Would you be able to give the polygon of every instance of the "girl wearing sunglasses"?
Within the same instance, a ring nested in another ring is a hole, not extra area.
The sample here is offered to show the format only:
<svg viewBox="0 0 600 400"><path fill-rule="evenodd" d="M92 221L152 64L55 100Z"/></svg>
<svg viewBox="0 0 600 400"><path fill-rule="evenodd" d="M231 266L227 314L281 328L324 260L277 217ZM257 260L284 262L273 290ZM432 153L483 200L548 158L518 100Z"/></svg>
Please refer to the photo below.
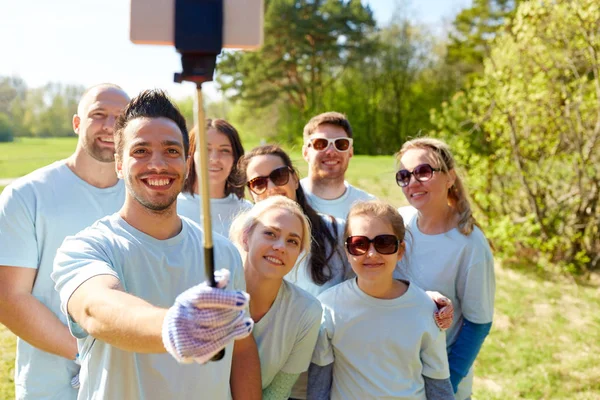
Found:
<svg viewBox="0 0 600 400"><path fill-rule="evenodd" d="M244 188L235 185L234 179L237 174L236 166L239 159L245 153L237 130L225 120L219 119L212 120L208 119L206 124L208 149L209 187L211 202L211 216L213 231L228 237L231 223L234 217L242 211L252 207L252 203L244 199ZM195 163L193 155L196 147L196 127L190 131L189 146L189 173L182 192L178 197L177 207L178 213L200 223L200 215L199 200L196 196L199 191L198 179L195 169Z"/></svg>
<svg viewBox="0 0 600 400"><path fill-rule="evenodd" d="M447 333L447 347L452 383L457 399L462 400L470 397L473 377L472 365L491 327L493 316L495 286L494 263L489 243L472 214L470 205L462 182L455 169L455 161L448 146L440 140L429 138L420 138L405 143L397 155L400 166L396 179L410 205L399 209L413 237L406 242L408 259L400 263L402 272L410 281L427 290L435 290L449 297L455 306L455 318Z"/></svg>
<svg viewBox="0 0 600 400"><path fill-rule="evenodd" d="M229 236L241 253L244 265L246 284L246 290L250 295L250 314L255 323L253 332L258 348L261 366L263 400L287 399L298 376L308 368L320 326L322 311L320 304L314 297L296 286L284 280L284 276L292 269L301 253L309 254L311 245L309 221L297 203L283 196L274 196L256 204L253 208L234 219Z"/></svg>
<svg viewBox="0 0 600 400"><path fill-rule="evenodd" d="M375 200L355 204L350 210L346 224L345 239L347 257L357 278L349 280L324 292L318 297L323 307L322 325L309 372L308 398L313 399L418 398L437 399L454 399L449 373L444 332L439 329L431 315L438 308L425 292L413 283L394 279L394 273L397 263L404 255L405 228L403 219L393 207L380 201Z"/></svg>

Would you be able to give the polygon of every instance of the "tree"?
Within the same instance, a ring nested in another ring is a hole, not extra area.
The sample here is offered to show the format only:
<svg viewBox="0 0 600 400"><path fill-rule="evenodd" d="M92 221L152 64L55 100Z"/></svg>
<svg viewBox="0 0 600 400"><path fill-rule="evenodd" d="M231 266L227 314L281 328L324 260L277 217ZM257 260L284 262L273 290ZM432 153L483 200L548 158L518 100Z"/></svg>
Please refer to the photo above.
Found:
<svg viewBox="0 0 600 400"><path fill-rule="evenodd" d="M453 30L449 35L450 42L447 51L447 63L455 68L458 84L462 86L473 74L480 74L483 70L483 60L490 55L491 44L499 32L510 28L509 20L514 16L518 5L524 0L473 0L472 6L460 12L456 17L453 23Z"/></svg>
<svg viewBox="0 0 600 400"><path fill-rule="evenodd" d="M232 93L235 100L244 100L251 107L266 107L282 99L305 117L321 106L324 91L333 84L346 68L372 52L371 33L376 29L372 11L358 0L270 0L266 3L265 26L265 41L263 46L258 52L233 52L225 53L218 64L218 75L217 80L224 92Z"/></svg>
<svg viewBox="0 0 600 400"><path fill-rule="evenodd" d="M0 113L0 142L13 142L14 138L13 128L7 115L3 113Z"/></svg>
<svg viewBox="0 0 600 400"><path fill-rule="evenodd" d="M469 170L469 185L475 193L476 203L487 212L489 233L503 253L539 262L551 261L571 272L581 272L598 268L600 264L599 208L600 190L600 34L600 9L595 0L566 0L561 2L531 2L521 4L507 34L495 39L489 58L485 60L483 73L465 93L459 93L438 112L431 114L438 133L450 142L462 164Z"/></svg>

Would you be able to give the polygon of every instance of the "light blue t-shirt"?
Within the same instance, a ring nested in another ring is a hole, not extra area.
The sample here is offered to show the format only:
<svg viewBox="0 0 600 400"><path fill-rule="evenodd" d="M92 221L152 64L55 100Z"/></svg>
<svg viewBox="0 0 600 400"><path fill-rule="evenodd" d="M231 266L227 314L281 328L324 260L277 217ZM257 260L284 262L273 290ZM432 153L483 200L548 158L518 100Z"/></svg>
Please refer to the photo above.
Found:
<svg viewBox="0 0 600 400"><path fill-rule="evenodd" d="M252 207L252 203L245 199L240 199L232 193L224 198L211 198L210 202L212 230L217 233L229 239L229 232L233 219L242 212ZM200 206L200 196L187 193L180 193L177 200L177 210L178 214L187 217L201 225Z"/></svg>
<svg viewBox="0 0 600 400"><path fill-rule="evenodd" d="M344 249L344 243L343 234L345 227L345 221L340 219L336 219L337 231L334 231L332 220L329 215L319 215L334 237L337 233L338 242L336 252L331 259L328 265L331 269L331 279L321 285L318 284L313 281L310 270L310 256L306 257L304 253L299 256L295 265L289 273L285 275L285 279L316 297L325 290L342 282L351 277L355 276L347 260ZM326 245L326 255L331 251L330 247Z"/></svg>
<svg viewBox="0 0 600 400"><path fill-rule="evenodd" d="M322 219L332 234L337 234L338 239L337 250L328 264L331 269L331 278L321 286L313 281L310 270L310 256L306 257L304 253L299 257L294 267L285 277L286 280L294 284L312 295L316 297L324 291L350 278L355 276L348 262L344 249L343 240L344 242L343 234L345 227L345 221L340 219L336 219L337 231L334 231L332 220L330 215L319 214ZM305 371L298 379L293 388L290 397L296 399L306 399L308 375ZM326 246L326 254L331 250L329 246Z"/></svg>
<svg viewBox="0 0 600 400"><path fill-rule="evenodd" d="M350 209L355 202L362 201L374 200L376 197L371 194L366 192L351 185L346 180L344 183L346 189L343 195L336 199L326 200L328 199L322 199L306 189L306 184L308 177L299 180L309 204L317 211L324 214L328 214L340 219L346 219Z"/></svg>
<svg viewBox="0 0 600 400"><path fill-rule="evenodd" d="M60 300L50 276L56 251L66 236L75 234L104 216L114 213L123 205L125 194L124 186L121 181L113 187L102 189L92 186L81 179L66 166L66 159L37 170L6 187L0 196L0 265L38 269L32 292L38 300L56 314L61 321L66 324L65 316L60 312ZM79 369L75 362L39 350L18 338L15 372L15 390L17 399L46 399L67 400L76 398L78 392L72 388L70 382Z"/></svg>
<svg viewBox="0 0 600 400"><path fill-rule="evenodd" d="M68 300L75 290L86 280L99 275L111 275L118 278L125 291L158 307L168 308L173 305L176 297L185 290L206 280L204 266L201 229L197 224L182 216L182 231L174 237L166 240L158 240L132 227L116 213L98 221L91 227L74 236L67 238L57 253L52 277L56 283L56 288L60 295L62 311L66 314ZM230 399L230 375L233 344L227 346L225 356L221 361L204 364L180 364L169 354L142 354L124 351L88 335L79 325L69 318L69 328L78 341L81 363L79 399L187 399L191 398ZM215 269L226 268L232 273L228 289L245 290L245 284L240 255L232 244L223 237L215 236L214 245Z"/></svg>
<svg viewBox="0 0 600 400"><path fill-rule="evenodd" d="M473 323L484 324L492 321L494 310L495 284L494 262L492 253L486 237L478 227L474 227L473 232L467 237L454 228L445 233L430 235L421 232L417 226L418 212L413 206L398 208L411 235L406 236L406 255L398 264L399 269L395 274L410 280L426 290L439 292L450 299L454 307L454 318L451 326L447 331L447 346L450 347L458 338L465 318ZM468 398L472 392L473 368L461 382L455 397L460 400Z"/></svg>
<svg viewBox="0 0 600 400"><path fill-rule="evenodd" d="M308 369L317 338L321 321L322 309L319 301L307 292L284 280L274 302L268 312L254 325L253 334L257 344L261 365L262 388L264 389L270 385L276 375L281 371L288 374L300 374Z"/></svg>
<svg viewBox="0 0 600 400"><path fill-rule="evenodd" d="M426 400L423 375L433 379L448 379L450 374L445 346L445 334L437 326L432 316L437 307L424 291L411 282L406 292L399 297L392 299L380 299L372 297L361 290L356 279L351 279L324 292L318 297L323 307L323 319L312 362L320 366L333 364L333 379L330 396L331 400L396 399Z"/></svg>

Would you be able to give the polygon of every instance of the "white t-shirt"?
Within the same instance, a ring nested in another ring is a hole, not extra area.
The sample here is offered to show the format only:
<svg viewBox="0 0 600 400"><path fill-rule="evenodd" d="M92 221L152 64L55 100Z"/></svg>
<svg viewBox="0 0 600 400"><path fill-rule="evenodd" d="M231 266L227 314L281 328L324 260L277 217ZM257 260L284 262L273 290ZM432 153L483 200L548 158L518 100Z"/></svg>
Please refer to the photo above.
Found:
<svg viewBox="0 0 600 400"><path fill-rule="evenodd" d="M375 199L375 196L353 186L346 181L344 182L346 189L343 195L336 199L326 200L319 197L308 191L306 183L308 180L307 176L299 181L300 182L310 205L320 213L332 215L337 218L346 219L351 206L358 201L365 201Z"/></svg>
<svg viewBox="0 0 600 400"><path fill-rule="evenodd" d="M66 318L60 311L60 300L50 276L56 251L66 236L75 234L101 218L119 210L123 204L125 195L124 185L121 180L113 187L102 189L92 186L75 175L66 165L66 159L37 170L7 186L0 196L0 265L39 269L31 293L66 325ZM15 372L15 386L16 398L69 400L77 398L77 392L69 383L79 368L74 362L35 348L18 338Z"/></svg>
<svg viewBox="0 0 600 400"><path fill-rule="evenodd" d="M316 284L312 279L310 271L310 257L305 257L303 252L299 257L294 267L284 278L316 297L325 290L344 281L350 277L355 276L351 268L348 263L344 250L343 237L345 226L345 220L336 219L337 232L334 232L332 221L329 215L319 215L333 235L337 234L338 240L338 252L334 254L329 264L332 272L332 278L323 285ZM327 255L331 250L328 244L326 248Z"/></svg>
<svg viewBox="0 0 600 400"><path fill-rule="evenodd" d="M426 290L440 292L452 301L454 308L454 318L451 326L446 333L448 348L456 341L465 318L474 323L482 324L492 322L494 308L495 278L493 257L487 239L477 226L469 236L462 235L456 228L442 234L432 235L422 234L417 225L418 212L412 206L398 208L411 234L406 234L406 255L399 264L400 274ZM471 394L472 368L468 376L460 383L457 399L467 398Z"/></svg>
<svg viewBox="0 0 600 400"><path fill-rule="evenodd" d="M434 379L446 379L450 377L445 344L445 334L437 326L432 316L437 307L423 290L411 282L407 291L399 298L387 300L377 299L366 294L358 286L356 279L351 279L322 293L319 297L323 307L323 320L312 362L321 366L333 364L333 380L331 390L331 399L389 399L393 398L412 399L425 399L424 376Z"/></svg>
<svg viewBox="0 0 600 400"><path fill-rule="evenodd" d="M238 214L252 207L252 203L245 199L240 199L232 193L224 198L218 199L211 198L210 202L211 214L211 219L213 231L227 238L229 237L229 232L232 222ZM179 215L182 215L198 223L201 223L200 206L200 199L199 195L192 196L190 193L180 193L177 200L177 211Z"/></svg>
<svg viewBox="0 0 600 400"><path fill-rule="evenodd" d="M313 296L292 284L284 280L281 286L275 301L268 312L259 322L255 323L253 334L257 344L261 363L262 388L264 389L270 385L274 377L281 371L288 374L299 374L307 370L310 363L311 357L317 338L321 321L322 309L319 301Z"/></svg>
<svg viewBox="0 0 600 400"><path fill-rule="evenodd" d="M176 297L185 290L206 280L202 244L202 233L199 226L182 216L182 231L174 237L166 240L158 240L135 229L116 214L97 221L93 226L72 237L68 237L58 251L52 276L61 299L61 309L66 316L67 302L75 290L86 280L99 275L112 275L118 279L126 292L143 299L156 306L167 308L173 305ZM77 338L82 365L80 376L81 387L79 393L79 399L187 399L199 396L209 399L230 399L230 387L229 382L233 344L227 345L225 359L205 364L179 364L170 354L143 354L123 351L89 335L69 317L69 327L73 335ZM245 290L245 283L240 256L234 246L226 239L215 235L214 250L216 269L228 268L232 274L228 289Z"/></svg>

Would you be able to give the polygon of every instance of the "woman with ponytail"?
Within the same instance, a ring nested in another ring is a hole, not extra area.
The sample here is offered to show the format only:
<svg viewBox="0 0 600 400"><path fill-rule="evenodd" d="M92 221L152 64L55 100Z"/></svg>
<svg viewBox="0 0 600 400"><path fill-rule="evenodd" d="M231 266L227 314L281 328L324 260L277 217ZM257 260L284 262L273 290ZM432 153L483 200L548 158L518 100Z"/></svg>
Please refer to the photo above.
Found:
<svg viewBox="0 0 600 400"><path fill-rule="evenodd" d="M407 257L400 262L402 274L423 289L437 291L450 298L454 306L454 320L447 332L447 348L452 384L458 400L470 399L473 379L473 364L492 325L495 288L494 263L489 243L472 214L470 204L461 179L457 174L455 162L448 145L439 140L431 138L418 138L405 143L397 154L400 169L396 174L396 179L410 205L399 209L411 234L406 237Z"/></svg>

